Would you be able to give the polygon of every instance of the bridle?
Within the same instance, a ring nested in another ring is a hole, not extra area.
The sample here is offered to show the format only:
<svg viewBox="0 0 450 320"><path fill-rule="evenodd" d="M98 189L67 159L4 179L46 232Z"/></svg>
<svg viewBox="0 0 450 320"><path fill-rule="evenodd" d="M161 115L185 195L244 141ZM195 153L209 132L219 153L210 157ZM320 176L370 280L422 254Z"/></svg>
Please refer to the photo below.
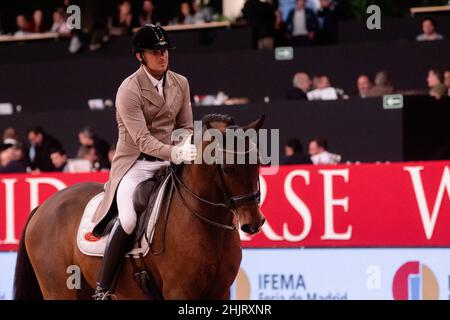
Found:
<svg viewBox="0 0 450 320"><path fill-rule="evenodd" d="M173 184L181 199L184 205L192 214L203 222L221 228L233 231L239 230L237 224L235 221L238 215L237 210L238 207L246 204L260 204L260 192L259 179L257 190L246 194L235 196L230 196L226 188L225 181L223 174L223 170L221 164L214 164L214 176L218 176L218 185L223 195L224 201L222 202L213 202L203 198L198 195L191 190L190 190L176 173L174 166L171 166L171 175L173 179ZM204 203L212 206L221 207L229 211L234 214L235 218L232 225L224 224L213 221L203 216L190 208L186 203L180 191L180 186L184 188L191 196Z"/></svg>

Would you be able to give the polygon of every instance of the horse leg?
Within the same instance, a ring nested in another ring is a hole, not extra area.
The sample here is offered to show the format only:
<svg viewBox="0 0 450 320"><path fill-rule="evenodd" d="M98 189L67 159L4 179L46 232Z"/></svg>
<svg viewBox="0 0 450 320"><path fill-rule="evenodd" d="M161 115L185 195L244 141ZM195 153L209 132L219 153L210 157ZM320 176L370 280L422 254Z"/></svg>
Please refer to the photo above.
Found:
<svg viewBox="0 0 450 320"><path fill-rule="evenodd" d="M29 222L25 235L25 245L43 295L44 299L77 299L81 292L76 285L82 283L83 277L80 266L74 256L76 244L76 236L82 212L87 202L96 194L101 191L101 184L83 183L59 191L41 205Z"/></svg>

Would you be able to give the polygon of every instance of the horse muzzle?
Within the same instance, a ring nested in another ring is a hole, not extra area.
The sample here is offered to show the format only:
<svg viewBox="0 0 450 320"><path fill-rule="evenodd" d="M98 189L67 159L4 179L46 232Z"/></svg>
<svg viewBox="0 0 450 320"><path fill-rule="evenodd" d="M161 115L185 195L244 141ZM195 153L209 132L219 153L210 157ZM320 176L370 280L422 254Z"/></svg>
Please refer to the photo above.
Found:
<svg viewBox="0 0 450 320"><path fill-rule="evenodd" d="M255 234L260 231L261 227L263 226L265 222L265 218L262 214L258 207L255 213L255 210L238 210L238 215L241 228L242 231L251 235Z"/></svg>

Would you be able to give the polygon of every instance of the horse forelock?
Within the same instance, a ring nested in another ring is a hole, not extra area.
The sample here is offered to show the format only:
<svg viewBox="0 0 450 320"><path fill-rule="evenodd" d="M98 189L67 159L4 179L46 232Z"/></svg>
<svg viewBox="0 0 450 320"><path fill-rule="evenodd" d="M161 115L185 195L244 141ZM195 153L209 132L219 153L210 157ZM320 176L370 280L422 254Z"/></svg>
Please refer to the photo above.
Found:
<svg viewBox="0 0 450 320"><path fill-rule="evenodd" d="M235 123L232 117L228 115L222 114L208 114L204 116L203 115L202 120L204 126L208 126L208 125L214 128L217 128L217 126L223 127L228 127L234 125L235 125Z"/></svg>

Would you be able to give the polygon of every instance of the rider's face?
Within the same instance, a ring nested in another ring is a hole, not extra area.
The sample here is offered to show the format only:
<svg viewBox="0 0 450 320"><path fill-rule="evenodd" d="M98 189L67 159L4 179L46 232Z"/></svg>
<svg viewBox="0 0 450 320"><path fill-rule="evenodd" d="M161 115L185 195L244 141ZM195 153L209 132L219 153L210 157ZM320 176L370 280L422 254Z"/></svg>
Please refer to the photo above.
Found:
<svg viewBox="0 0 450 320"><path fill-rule="evenodd" d="M148 68L151 74L157 77L161 76L168 68L169 56L168 50L163 49L161 50L145 50L143 53L147 68ZM140 59L139 54L137 59Z"/></svg>

